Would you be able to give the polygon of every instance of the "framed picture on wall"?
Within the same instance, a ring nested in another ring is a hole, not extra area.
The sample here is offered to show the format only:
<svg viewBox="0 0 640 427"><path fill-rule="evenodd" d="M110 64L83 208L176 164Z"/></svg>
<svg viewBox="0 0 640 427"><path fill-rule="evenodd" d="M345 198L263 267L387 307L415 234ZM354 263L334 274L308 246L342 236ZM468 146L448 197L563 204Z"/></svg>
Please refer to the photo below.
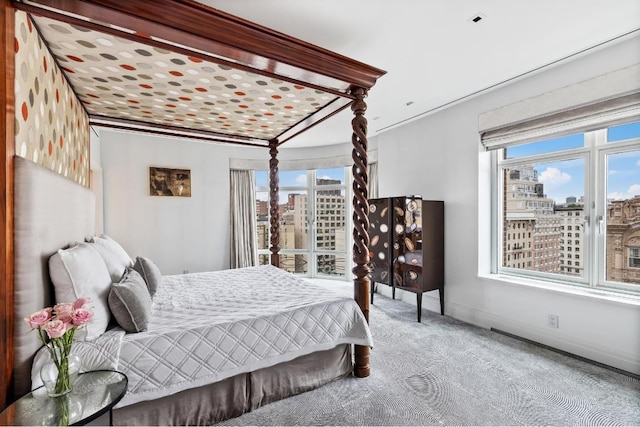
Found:
<svg viewBox="0 0 640 427"><path fill-rule="evenodd" d="M189 169L176 169L157 167L150 167L149 173L150 181L150 196L157 196L191 197L191 175Z"/></svg>

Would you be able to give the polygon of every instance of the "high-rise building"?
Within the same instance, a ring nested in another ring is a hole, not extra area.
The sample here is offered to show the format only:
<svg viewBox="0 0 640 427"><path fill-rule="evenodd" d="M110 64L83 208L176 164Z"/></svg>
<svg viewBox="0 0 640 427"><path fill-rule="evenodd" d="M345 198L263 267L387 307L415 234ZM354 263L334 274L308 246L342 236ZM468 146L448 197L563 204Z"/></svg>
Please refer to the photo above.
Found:
<svg viewBox="0 0 640 427"><path fill-rule="evenodd" d="M295 233L293 224L280 224L279 229L280 229L279 238L279 245L280 249L295 249ZM295 255L280 254L280 268L291 273L302 273L296 264Z"/></svg>
<svg viewBox="0 0 640 427"><path fill-rule="evenodd" d="M295 194L293 198L293 204L297 207L294 212L293 219L295 234L295 247L299 249L304 249L308 248L308 239L307 224L308 220L307 215L308 215L307 208L307 194Z"/></svg>
<svg viewBox="0 0 640 427"><path fill-rule="evenodd" d="M538 172L530 164L511 168L505 171L505 187L504 202L505 212L503 228L504 235L503 244L503 266L513 268L550 272L560 272L560 220L554 214L554 200L545 197L543 184L538 182Z"/></svg>
<svg viewBox="0 0 640 427"><path fill-rule="evenodd" d="M257 219L257 240L256 244L258 249L267 249L270 247L269 236L269 229L270 225L267 218L262 217Z"/></svg>
<svg viewBox="0 0 640 427"><path fill-rule="evenodd" d="M536 222L536 218L531 215L518 214L512 215L507 214L507 218L505 222L505 238L503 254L505 267L534 270L535 254L535 240L533 235Z"/></svg>
<svg viewBox="0 0 640 427"><path fill-rule="evenodd" d="M538 182L538 172L531 165L525 165L506 170L505 201L506 212L511 213L532 213L536 215L552 215L554 211L554 200L544 196L543 184Z"/></svg>
<svg viewBox="0 0 640 427"><path fill-rule="evenodd" d="M344 227L341 229L337 229L335 232L335 247L336 251L346 253L346 231ZM335 268L332 274L343 275L346 273L346 255L335 255Z"/></svg>
<svg viewBox="0 0 640 427"><path fill-rule="evenodd" d="M268 201L260 200L256 200L256 215L259 217L263 216L267 216L269 213L269 203Z"/></svg>
<svg viewBox="0 0 640 427"><path fill-rule="evenodd" d="M640 284L640 195L631 199L612 201L608 204L607 213L607 237L606 241L607 267L607 280L628 283Z"/></svg>
<svg viewBox="0 0 640 427"><path fill-rule="evenodd" d="M317 192L315 204L316 218L308 218L307 199L307 194L295 194L294 201L296 207L293 217L296 245L296 249L306 249L308 245L308 222L312 220L315 230L315 248L319 251L328 250L333 251L338 250L341 244L344 249L345 207L345 200L340 190L323 190ZM317 256L318 271L330 274L345 275L345 264L344 257L340 259L331 253ZM339 234L340 229L344 234Z"/></svg>
<svg viewBox="0 0 640 427"><path fill-rule="evenodd" d="M289 193L287 196L287 209L291 210L295 210L296 206L295 201L295 196L297 196L300 194L298 193Z"/></svg>
<svg viewBox="0 0 640 427"><path fill-rule="evenodd" d="M574 197L572 203L569 203L569 198L567 198L567 206L556 208L556 214L560 220L561 237L560 242L560 273L568 275L580 276L584 276L584 255L583 251L584 231L584 217L583 206L576 204L576 200Z"/></svg>
<svg viewBox="0 0 640 427"><path fill-rule="evenodd" d="M317 182L318 190L314 192L315 196L315 218L309 218L308 197L307 193L287 193L287 202L279 205L280 249L291 249L308 251L309 245L313 245L316 257L315 261L319 272L329 274L345 275L346 269L346 256L332 253L336 251L345 251L345 198L341 189L322 189L321 186L341 184L340 180L318 178ZM258 221L257 237L259 250L269 248L270 244L268 238L270 226L267 215L269 207L268 202L261 202L257 201L256 206ZM294 253L284 254L280 253L280 267L288 271L299 273L304 273L308 272L309 253ZM315 242L310 242L309 231L312 225L315 232ZM261 254L260 263L269 263L268 256Z"/></svg>
<svg viewBox="0 0 640 427"><path fill-rule="evenodd" d="M522 166L505 171L505 213L503 249L504 258L503 265L507 267L549 272L581 277L585 277L585 227L584 196L566 198L566 203L555 206L553 200L545 197L543 184L538 183L537 172L532 166ZM630 199L609 201L607 210L606 251L606 280L624 283L640 283L640 195Z"/></svg>
<svg viewBox="0 0 640 427"><path fill-rule="evenodd" d="M342 184L342 181L340 180L325 178L317 178L316 181L317 186L334 185L338 185ZM332 190L322 190L322 194L340 195L342 190L338 189L334 189Z"/></svg>

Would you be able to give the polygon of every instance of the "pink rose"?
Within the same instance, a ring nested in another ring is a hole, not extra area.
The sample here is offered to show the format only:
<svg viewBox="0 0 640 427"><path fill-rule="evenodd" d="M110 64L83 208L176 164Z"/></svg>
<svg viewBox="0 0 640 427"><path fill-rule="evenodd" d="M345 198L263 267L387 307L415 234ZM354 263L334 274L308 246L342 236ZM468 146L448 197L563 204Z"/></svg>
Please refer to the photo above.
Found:
<svg viewBox="0 0 640 427"><path fill-rule="evenodd" d="M30 316L24 319L29 325L33 330L41 326L50 320L51 320L51 316L52 310L51 308L45 308L34 313Z"/></svg>
<svg viewBox="0 0 640 427"><path fill-rule="evenodd" d="M81 297L76 300L73 304L73 308L76 309L82 308L86 309L90 308L87 306L92 302L91 298L85 298Z"/></svg>
<svg viewBox="0 0 640 427"><path fill-rule="evenodd" d="M55 319L57 320L51 320L45 323L42 327L46 332L50 339L60 338L66 333L67 329L67 325L63 321Z"/></svg>
<svg viewBox="0 0 640 427"><path fill-rule="evenodd" d="M55 318L62 321L62 322L69 323L72 321L72 316L74 309L72 303L61 303L54 306L53 310L55 314Z"/></svg>
<svg viewBox="0 0 640 427"><path fill-rule="evenodd" d="M83 308L79 308L73 311L72 318L72 325L79 326L85 324L92 320L93 316L93 311Z"/></svg>

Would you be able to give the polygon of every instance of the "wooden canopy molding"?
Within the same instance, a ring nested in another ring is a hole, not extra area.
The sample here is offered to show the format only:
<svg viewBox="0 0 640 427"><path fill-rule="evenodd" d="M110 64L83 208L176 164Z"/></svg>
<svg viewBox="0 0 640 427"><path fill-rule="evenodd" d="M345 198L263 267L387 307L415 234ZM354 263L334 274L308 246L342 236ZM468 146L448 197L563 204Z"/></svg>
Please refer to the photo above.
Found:
<svg viewBox="0 0 640 427"><path fill-rule="evenodd" d="M102 0L24 0L13 2L15 7L30 13L41 35L90 116L91 123L137 130L154 130L177 136L268 147L271 140L282 143L348 107L354 98L350 91L357 87L370 88L384 72L375 68L190 0L163 0L127 2ZM100 76L90 76L97 68Z"/></svg>
<svg viewBox="0 0 640 427"><path fill-rule="evenodd" d="M166 135L267 148L270 154L271 263L279 263L278 172L278 147L290 139L351 106L355 116L352 129L354 190L354 296L368 320L369 310L367 168L366 107L365 98L368 91L385 72L352 59L190 0L120 1L116 0L0 0L5 12L3 23L11 23L12 8L26 11L89 116L90 124ZM369 348L356 346L355 375L369 376ZM0 271L12 271L10 249L3 248ZM7 115L5 124L13 122L13 97L7 96L3 101ZM11 206L8 200L2 228L11 233ZM13 63L13 54L7 42L3 49L3 64ZM2 291L1 300L10 305L12 298L8 284ZM13 38L13 29L6 25L2 39L9 43ZM0 341L10 342L6 354L12 350L11 332L4 332ZM5 146L6 161L10 162L13 149ZM13 79L12 68L6 65L6 79ZM4 323L14 321L10 313Z"/></svg>

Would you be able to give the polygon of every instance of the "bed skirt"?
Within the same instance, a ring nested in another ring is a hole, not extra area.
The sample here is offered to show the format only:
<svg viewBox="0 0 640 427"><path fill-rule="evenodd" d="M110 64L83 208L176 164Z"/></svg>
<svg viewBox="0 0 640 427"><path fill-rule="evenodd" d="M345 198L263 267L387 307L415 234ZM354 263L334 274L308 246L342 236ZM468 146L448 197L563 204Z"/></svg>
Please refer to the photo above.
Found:
<svg viewBox="0 0 640 427"><path fill-rule="evenodd" d="M216 383L180 392L173 395L154 400L141 402L113 410L112 415L113 425L210 425L223 420L239 416L263 405L319 387L338 378L352 374L353 367L351 344L344 344L332 349L299 357L294 360L252 372L235 376Z"/></svg>

